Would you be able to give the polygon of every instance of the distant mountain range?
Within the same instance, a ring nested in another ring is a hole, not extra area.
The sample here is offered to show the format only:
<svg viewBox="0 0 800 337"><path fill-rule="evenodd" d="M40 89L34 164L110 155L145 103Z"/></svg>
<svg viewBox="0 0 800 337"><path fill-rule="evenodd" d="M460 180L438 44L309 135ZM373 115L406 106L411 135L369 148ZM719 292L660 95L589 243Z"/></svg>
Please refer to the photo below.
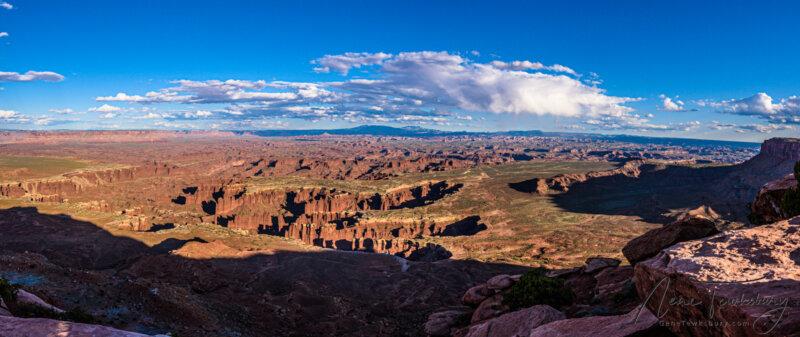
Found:
<svg viewBox="0 0 800 337"><path fill-rule="evenodd" d="M401 128L378 125L363 125L357 127L341 129L319 129L297 130L272 130L242 131L236 133L248 133L264 137L314 136L319 135L359 135L382 136L411 137L426 138L430 137L453 136L481 136L498 135L521 136L542 136L543 132L538 130L522 131L496 132L445 131L411 126Z"/></svg>
<svg viewBox="0 0 800 337"><path fill-rule="evenodd" d="M625 135L608 135L584 133L545 132L538 130L504 131L494 132L447 131L410 126L401 128L381 125L363 125L351 128L331 129L285 130L271 130L233 131L238 134L251 134L263 137L286 137L332 135L359 135L405 137L426 138L448 136L533 136L579 138L625 142L640 144L672 145L681 146L721 146L743 148L759 147L761 143L693 139L652 137Z"/></svg>

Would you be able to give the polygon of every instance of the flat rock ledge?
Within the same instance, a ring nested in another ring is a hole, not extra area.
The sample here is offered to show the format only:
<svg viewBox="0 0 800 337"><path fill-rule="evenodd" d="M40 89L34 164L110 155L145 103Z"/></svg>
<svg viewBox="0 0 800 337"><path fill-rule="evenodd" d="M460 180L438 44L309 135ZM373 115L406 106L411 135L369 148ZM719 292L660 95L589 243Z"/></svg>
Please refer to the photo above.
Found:
<svg viewBox="0 0 800 337"><path fill-rule="evenodd" d="M594 316L561 320L546 324L532 330L528 336L531 337L563 337L586 336L623 337L660 336L658 319L646 308L637 308L624 315L610 316Z"/></svg>
<svg viewBox="0 0 800 337"><path fill-rule="evenodd" d="M679 243L666 249L651 259L635 265L634 278L638 294L645 304L660 320L662 324L678 335L709 336L800 336L800 216L790 219L763 226L746 229L727 231L704 239Z"/></svg>

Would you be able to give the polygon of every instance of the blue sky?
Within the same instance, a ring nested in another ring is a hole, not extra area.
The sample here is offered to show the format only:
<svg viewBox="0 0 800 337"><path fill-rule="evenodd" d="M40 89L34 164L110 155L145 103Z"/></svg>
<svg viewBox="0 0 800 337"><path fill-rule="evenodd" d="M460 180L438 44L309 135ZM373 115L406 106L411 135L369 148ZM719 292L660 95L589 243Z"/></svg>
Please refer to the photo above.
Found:
<svg viewBox="0 0 800 337"><path fill-rule="evenodd" d="M800 79L798 4L791 2L604 1L556 2L512 1L301 1L279 2L255 1L66 1L0 0L0 125L7 129L135 129L158 128L238 129L351 127L359 124L416 125L441 129L492 130L527 129L631 134L756 141L769 137L797 135L800 124Z"/></svg>

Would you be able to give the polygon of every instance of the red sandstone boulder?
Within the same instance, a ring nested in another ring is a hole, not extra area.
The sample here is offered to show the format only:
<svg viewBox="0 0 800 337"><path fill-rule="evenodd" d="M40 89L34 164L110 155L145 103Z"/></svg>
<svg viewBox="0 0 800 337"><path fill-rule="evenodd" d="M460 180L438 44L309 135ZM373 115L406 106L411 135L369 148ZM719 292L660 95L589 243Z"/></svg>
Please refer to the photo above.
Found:
<svg viewBox="0 0 800 337"><path fill-rule="evenodd" d="M536 305L536 306L505 314L476 325L471 326L466 334L466 337L505 337L526 336L530 331L539 326L552 322L565 319L564 314L549 306L545 305Z"/></svg>
<svg viewBox="0 0 800 337"><path fill-rule="evenodd" d="M576 274L570 274L564 277L564 285L572 291L575 302L582 303L587 303L591 301L594 296L594 290L597 284L597 281L593 275L588 273L578 273Z"/></svg>
<svg viewBox="0 0 800 337"><path fill-rule="evenodd" d="M479 305L490 296L495 293L485 284L481 284L468 289L465 293L462 298L462 303L466 305L475 306Z"/></svg>
<svg viewBox="0 0 800 337"><path fill-rule="evenodd" d="M512 276L506 274L502 274L493 277L488 280L486 284L489 289L496 290L503 290L511 287L516 281Z"/></svg>
<svg viewBox="0 0 800 337"><path fill-rule="evenodd" d="M424 326L425 333L431 336L450 336L453 328L464 324L465 321L469 320L469 316L472 311L467 307L459 307L457 308L449 308L442 311L435 312L429 315L428 319Z"/></svg>
<svg viewBox="0 0 800 337"><path fill-rule="evenodd" d="M718 226L717 228L718 216L714 211L706 207L701 207L685 214L674 222L663 227L651 230L627 243L622 250L623 254L630 263L634 264L654 256L663 249L680 242L697 239L718 233Z"/></svg>
<svg viewBox="0 0 800 337"><path fill-rule="evenodd" d="M531 331L528 337L565 337L588 336L618 337L635 336L653 336L658 335L658 320L651 312L646 309L640 310L637 308L624 315L614 316L597 316L560 320L547 324L541 326Z"/></svg>
<svg viewBox="0 0 800 337"><path fill-rule="evenodd" d="M765 184L759 191L755 199L751 205L750 221L756 224L763 224L775 222L786 219L788 217L785 212L781 210L781 203L785 193L789 190L797 187L797 181L792 173L780 179Z"/></svg>
<svg viewBox="0 0 800 337"><path fill-rule="evenodd" d="M584 271L586 273L592 273L601 269L609 267L615 267L619 265L621 261L616 259L611 258L597 257L594 257L587 259L586 264Z"/></svg>
<svg viewBox="0 0 800 337"><path fill-rule="evenodd" d="M640 297L644 300L647 307L658 316L660 320L678 335L711 336L797 336L800 332L800 216L789 220L747 229L727 231L705 239L680 243L665 250L652 259L640 263L635 266L635 284Z"/></svg>
<svg viewBox="0 0 800 337"><path fill-rule="evenodd" d="M502 294L497 294L493 296L488 298L482 302L478 307L473 314L471 319L471 323L475 323L496 317L506 312L510 309L507 305L503 304L503 298Z"/></svg>
<svg viewBox="0 0 800 337"><path fill-rule="evenodd" d="M6 316L0 316L0 336L7 337L31 337L35 336L50 337L121 337L148 337L149 335L120 330L104 326L88 324L84 324L40 318L22 318Z"/></svg>
<svg viewBox="0 0 800 337"><path fill-rule="evenodd" d="M594 297L591 303L602 306L605 311L612 314L619 314L628 312L640 304L633 282L633 266L622 266L620 267L606 268L595 275L596 285L594 291Z"/></svg>

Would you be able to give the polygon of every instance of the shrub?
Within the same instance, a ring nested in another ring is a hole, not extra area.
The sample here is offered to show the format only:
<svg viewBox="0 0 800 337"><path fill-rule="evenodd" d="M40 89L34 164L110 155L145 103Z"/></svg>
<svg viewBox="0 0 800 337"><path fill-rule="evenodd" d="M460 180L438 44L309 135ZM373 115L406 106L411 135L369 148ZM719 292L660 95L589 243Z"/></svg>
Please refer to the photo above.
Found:
<svg viewBox="0 0 800 337"><path fill-rule="evenodd" d="M503 296L503 303L508 306L513 310L530 307L536 305L542 304L554 306L554 307L566 305L572 302L573 296L572 292L564 286L564 279L546 277L544 269L535 269L523 275L518 282L513 285Z"/></svg>
<svg viewBox="0 0 800 337"><path fill-rule="evenodd" d="M14 316L18 317L29 318L39 318L60 319L60 314L56 312L49 309L44 308L40 306L26 303L14 303L13 305L9 303L9 307Z"/></svg>
<svg viewBox="0 0 800 337"><path fill-rule="evenodd" d="M24 303L16 303L10 306L13 314L18 317L31 318L46 318L65 321L69 321L79 323L95 323L95 318L81 309L80 308L76 308L60 313L54 311L40 306Z"/></svg>
<svg viewBox="0 0 800 337"><path fill-rule="evenodd" d="M81 323L95 323L95 318L90 314L84 311L80 308L75 308L68 310L61 315L61 319L74 322Z"/></svg>
<svg viewBox="0 0 800 337"><path fill-rule="evenodd" d="M794 177L798 182L798 186L793 189L787 191L784 195L781 201L781 208L788 217L792 217L800 215L800 160L794 165Z"/></svg>

